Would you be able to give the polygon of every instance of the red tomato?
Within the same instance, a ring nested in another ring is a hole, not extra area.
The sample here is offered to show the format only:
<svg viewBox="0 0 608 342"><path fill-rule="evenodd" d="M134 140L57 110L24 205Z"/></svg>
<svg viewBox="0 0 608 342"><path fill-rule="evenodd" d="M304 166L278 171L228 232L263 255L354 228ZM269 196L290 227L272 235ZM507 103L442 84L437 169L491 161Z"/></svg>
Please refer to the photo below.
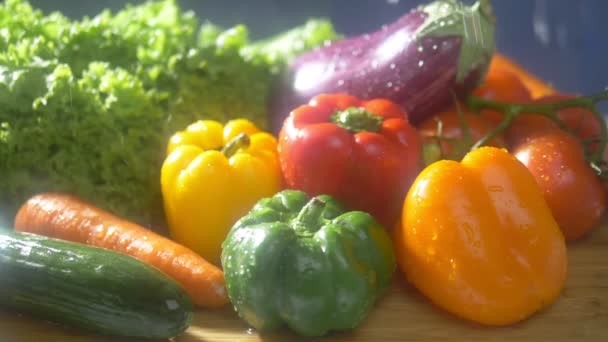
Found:
<svg viewBox="0 0 608 342"><path fill-rule="evenodd" d="M596 138L599 138L601 134L601 123L596 118L593 113L583 108L579 108L573 107L574 108L569 108L558 111L558 116L569 128L573 130L580 139L585 140ZM542 97L536 100L537 103L550 103L563 101L569 99L575 98L575 95L565 94L556 94ZM597 144L591 144L589 150L593 152L597 147Z"/></svg>
<svg viewBox="0 0 608 342"><path fill-rule="evenodd" d="M463 132L461 123L456 110L449 110L439 114L422 122L417 128L423 143L428 144L439 142L443 159L447 159L460 160L469 150L473 146L465 146L463 139ZM464 118L468 128L472 143L474 143L484 137L492 130L493 125L483 117L464 111ZM489 146L502 147L505 145L502 135L498 135L487 144ZM447 140L438 140L438 126L441 121L442 128L442 137L449 139Z"/></svg>
<svg viewBox="0 0 608 342"><path fill-rule="evenodd" d="M547 129L552 130L560 127L554 122L543 115L523 113L512 121L511 125L506 130L505 135L509 148L513 149L526 140L538 134L542 134ZM561 110L557 112L558 118L575 133L577 137L583 141L595 139L599 139L601 132L601 124L591 112L586 109L573 107ZM534 100L533 103L538 103L542 104L559 102L576 97L573 95L559 94L545 96ZM592 143L588 145L590 152L597 150L597 143Z"/></svg>
<svg viewBox="0 0 608 342"><path fill-rule="evenodd" d="M473 95L477 96L484 99L512 103L525 103L530 101L531 96L525 85L514 73L496 68L491 66L483 83L478 88L473 91ZM486 119L496 125L501 122L504 117L503 113L490 110L483 110L480 114Z"/></svg>
<svg viewBox="0 0 608 342"><path fill-rule="evenodd" d="M539 134L543 134L548 130L559 129L558 125L550 119L544 116L536 114L521 113L512 121L505 131L505 137L508 149L513 150L523 143L529 140Z"/></svg>
<svg viewBox="0 0 608 342"><path fill-rule="evenodd" d="M534 136L516 148L513 153L529 170L533 175L538 183L551 210L566 239L570 241L580 238L597 226L606 210L607 202L606 193L602 187L602 183L588 164L584 157L582 147L577 139L563 131L555 129Z"/></svg>

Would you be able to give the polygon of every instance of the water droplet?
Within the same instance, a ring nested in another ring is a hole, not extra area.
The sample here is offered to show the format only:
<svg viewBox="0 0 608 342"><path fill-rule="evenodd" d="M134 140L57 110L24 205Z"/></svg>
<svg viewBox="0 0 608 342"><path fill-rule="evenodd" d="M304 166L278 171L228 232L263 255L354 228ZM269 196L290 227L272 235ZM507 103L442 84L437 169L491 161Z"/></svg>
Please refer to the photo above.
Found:
<svg viewBox="0 0 608 342"><path fill-rule="evenodd" d="M393 85L393 83L391 82L387 82L386 86L387 88L391 88Z"/></svg>
<svg viewBox="0 0 608 342"><path fill-rule="evenodd" d="M246 332L248 333L246 334L252 335L256 333L256 330L253 328L248 328Z"/></svg>
<svg viewBox="0 0 608 342"><path fill-rule="evenodd" d="M343 86L344 84L344 80L341 79L337 81L337 85L339 86Z"/></svg>
<svg viewBox="0 0 608 342"><path fill-rule="evenodd" d="M389 66L390 69L395 69L396 67L395 63L391 63Z"/></svg>
<svg viewBox="0 0 608 342"><path fill-rule="evenodd" d="M503 192L504 190L502 186L494 185L490 186L488 188L489 193L490 192Z"/></svg>
<svg viewBox="0 0 608 342"><path fill-rule="evenodd" d="M424 65L424 61L422 60L421 59L418 63L418 67L422 67Z"/></svg>
<svg viewBox="0 0 608 342"><path fill-rule="evenodd" d="M181 306L176 302L178 301L172 300L166 300L165 303L167 308L172 311L177 309Z"/></svg>
<svg viewBox="0 0 608 342"><path fill-rule="evenodd" d="M422 46L418 46L417 51L419 52L423 52L424 51L424 47Z"/></svg>
<svg viewBox="0 0 608 342"><path fill-rule="evenodd" d="M534 246L538 244L539 238L540 237L536 236L535 237L529 240L529 242L530 246Z"/></svg>
<svg viewBox="0 0 608 342"><path fill-rule="evenodd" d="M378 61L374 60L371 62L371 66L374 70L375 69L377 68L379 64Z"/></svg>
<svg viewBox="0 0 608 342"><path fill-rule="evenodd" d="M526 230L530 229L531 225L529 224L520 224L519 227L521 230Z"/></svg>
<svg viewBox="0 0 608 342"><path fill-rule="evenodd" d="M438 48L437 44L434 44L432 47L433 50L437 50Z"/></svg>
<svg viewBox="0 0 608 342"><path fill-rule="evenodd" d="M441 20L439 24L440 26L441 27L445 26L445 21L442 20L442 22Z"/></svg>

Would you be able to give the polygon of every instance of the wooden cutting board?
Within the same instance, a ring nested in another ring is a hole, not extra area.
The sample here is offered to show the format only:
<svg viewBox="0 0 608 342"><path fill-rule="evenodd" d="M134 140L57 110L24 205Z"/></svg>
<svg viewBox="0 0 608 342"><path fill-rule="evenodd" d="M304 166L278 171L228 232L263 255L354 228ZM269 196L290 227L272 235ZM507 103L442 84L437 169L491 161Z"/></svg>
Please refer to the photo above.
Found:
<svg viewBox="0 0 608 342"><path fill-rule="evenodd" d="M193 324L185 334L170 340L176 342L219 341L408 341L454 340L459 341L608 341L608 223L596 229L587 239L569 245L569 274L566 286L558 300L551 306L520 323L506 327L484 327L460 320L444 312L431 304L414 289L398 279L362 324L354 331L334 334L320 339L310 339L300 338L287 331L265 336L260 336L239 319L230 306L217 311L197 311ZM85 335L80 331L66 328L5 312L0 312L0 341L14 342L31 341L93 342L102 341L144 341L137 339L123 339Z"/></svg>

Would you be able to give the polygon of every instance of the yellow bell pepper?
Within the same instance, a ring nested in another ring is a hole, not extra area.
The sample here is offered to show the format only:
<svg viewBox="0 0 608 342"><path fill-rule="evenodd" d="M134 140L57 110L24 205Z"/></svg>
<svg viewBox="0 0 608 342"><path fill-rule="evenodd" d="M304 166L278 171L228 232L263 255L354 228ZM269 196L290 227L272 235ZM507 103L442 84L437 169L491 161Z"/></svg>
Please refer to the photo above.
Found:
<svg viewBox="0 0 608 342"><path fill-rule="evenodd" d="M164 207L170 233L174 240L190 248L212 263L220 264L221 245L231 227L239 218L247 213L260 198L272 196L281 189L281 175L277 150L277 141L271 134L261 131L250 121L243 119L228 121L225 126L216 121L204 120L193 123L186 130L178 132L171 137L168 145L167 156L161 168L161 185Z"/></svg>

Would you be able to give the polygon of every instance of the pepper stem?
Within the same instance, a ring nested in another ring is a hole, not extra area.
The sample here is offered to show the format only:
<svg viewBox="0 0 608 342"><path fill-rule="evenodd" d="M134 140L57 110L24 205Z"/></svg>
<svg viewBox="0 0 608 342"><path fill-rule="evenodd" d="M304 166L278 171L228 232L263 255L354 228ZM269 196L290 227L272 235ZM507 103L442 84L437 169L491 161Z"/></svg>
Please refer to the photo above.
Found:
<svg viewBox="0 0 608 342"><path fill-rule="evenodd" d="M376 132L380 131L384 119L380 116L370 112L363 108L357 107L350 107L343 110L336 111L330 118L331 121L341 127L353 133L364 132Z"/></svg>
<svg viewBox="0 0 608 342"><path fill-rule="evenodd" d="M298 230L310 233L314 233L320 229L322 222L321 217L326 205L325 201L317 197L313 197L300 211L297 216L295 220L298 224Z"/></svg>
<svg viewBox="0 0 608 342"><path fill-rule="evenodd" d="M224 147L221 151L224 155L228 158L232 157L239 149L247 148L250 144L250 139L248 135L244 133L241 133L229 141Z"/></svg>

